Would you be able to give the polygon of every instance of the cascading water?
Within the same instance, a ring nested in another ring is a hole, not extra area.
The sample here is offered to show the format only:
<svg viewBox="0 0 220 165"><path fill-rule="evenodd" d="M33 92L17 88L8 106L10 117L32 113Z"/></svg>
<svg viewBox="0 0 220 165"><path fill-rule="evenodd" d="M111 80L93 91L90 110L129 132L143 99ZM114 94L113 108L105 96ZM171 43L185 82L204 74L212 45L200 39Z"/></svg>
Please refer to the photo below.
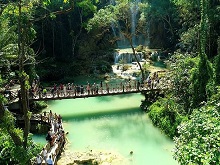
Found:
<svg viewBox="0 0 220 165"><path fill-rule="evenodd" d="M134 57L133 52L131 52L131 49L119 49L119 50L114 52L114 63L116 64L121 62L119 61L123 61L123 63L131 63L136 61ZM138 61L142 61L140 60L143 59L143 55L140 51L139 53L136 53L138 60Z"/></svg>
<svg viewBox="0 0 220 165"><path fill-rule="evenodd" d="M141 45L145 45L149 43L147 39L142 35L136 35L137 26L139 14L139 3L141 3L141 0L133 0L133 2L130 2L130 26L131 26L130 30L132 38L132 45L136 47L136 46ZM121 32L123 27L121 27L119 22L117 22L116 25L113 23L112 24L112 31L115 38L118 38L117 42L117 46L119 49L130 48L131 46L129 42ZM116 52L114 54L114 63L119 63L120 60L123 60L124 63L131 63L134 61L136 61L133 56L133 52L130 50L127 52L122 51ZM115 0L110 0L109 4L114 5L116 4ZM139 61L143 58L142 55L139 55L138 58ZM147 28L146 29L147 31Z"/></svg>
<svg viewBox="0 0 220 165"><path fill-rule="evenodd" d="M144 39L142 35L136 35L136 29L138 21L139 7L139 3L141 3L141 0L135 0L132 2L130 2L130 13L131 29L130 28L132 38L132 42L134 46L143 45L147 46L146 44L145 37ZM129 42L121 32L122 27L121 27L119 22L117 22L115 26L112 22L112 24L111 26L113 34L116 37L114 38L119 38L119 40L117 40L117 44L118 48L126 48L130 47L130 43ZM114 5L116 4L115 0L110 0L109 3L110 5Z"/></svg>
<svg viewBox="0 0 220 165"><path fill-rule="evenodd" d="M138 3L142 2L140 1L142 0L136 0L132 3L131 4L130 8L131 12L131 29L132 39L133 45L137 46L136 35L135 36L136 31L137 21L137 15L139 10Z"/></svg>

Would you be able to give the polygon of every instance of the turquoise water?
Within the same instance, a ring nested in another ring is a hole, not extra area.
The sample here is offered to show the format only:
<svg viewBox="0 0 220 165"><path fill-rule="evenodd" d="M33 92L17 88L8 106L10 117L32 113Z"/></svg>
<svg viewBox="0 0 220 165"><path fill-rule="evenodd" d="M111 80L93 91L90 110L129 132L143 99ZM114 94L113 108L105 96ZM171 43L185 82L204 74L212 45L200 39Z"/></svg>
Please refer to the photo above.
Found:
<svg viewBox="0 0 220 165"><path fill-rule="evenodd" d="M46 111L52 110L63 117L64 130L69 132L68 138L70 142L67 148L72 151L105 150L119 153L127 160L125 164L128 165L177 165L177 162L173 160L172 155L173 142L161 133L159 129L155 128L145 113L141 112L139 106L143 97L141 94L127 94L129 95L117 96L108 96L92 98L53 101L49 102L49 106ZM45 136L35 135L34 138L37 142L45 142ZM130 151L133 151L133 156L129 155Z"/></svg>

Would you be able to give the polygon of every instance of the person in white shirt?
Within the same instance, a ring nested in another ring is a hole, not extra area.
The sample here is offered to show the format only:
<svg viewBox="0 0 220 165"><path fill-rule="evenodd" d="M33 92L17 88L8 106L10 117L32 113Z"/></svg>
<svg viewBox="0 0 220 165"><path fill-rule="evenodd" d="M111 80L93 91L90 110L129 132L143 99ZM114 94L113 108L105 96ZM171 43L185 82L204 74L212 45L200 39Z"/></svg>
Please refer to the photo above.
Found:
<svg viewBox="0 0 220 165"><path fill-rule="evenodd" d="M37 163L37 165L42 165L42 160L43 160L41 156L38 154L36 159Z"/></svg>
<svg viewBox="0 0 220 165"><path fill-rule="evenodd" d="M47 150L44 148L43 147L42 154L43 152L43 157L45 161L46 164L47 156Z"/></svg>

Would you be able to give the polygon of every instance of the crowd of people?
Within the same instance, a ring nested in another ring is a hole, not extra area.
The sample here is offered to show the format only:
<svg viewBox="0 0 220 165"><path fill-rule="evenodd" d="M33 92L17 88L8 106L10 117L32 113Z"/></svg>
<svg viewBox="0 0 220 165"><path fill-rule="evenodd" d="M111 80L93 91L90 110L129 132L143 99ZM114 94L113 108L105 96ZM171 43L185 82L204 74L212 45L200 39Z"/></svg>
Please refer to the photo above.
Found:
<svg viewBox="0 0 220 165"><path fill-rule="evenodd" d="M61 115L57 115L56 113L52 113L51 109L48 115L48 121L50 124L50 128L46 136L46 139L48 143L46 146L50 146L46 148L46 147L43 148L41 153L37 155L36 160L37 164L40 165L44 162L48 165L54 165L54 157L57 154L52 152L53 148L56 145L54 144L63 145L67 141L66 134L68 134L68 132L65 132L63 128L62 122L62 118ZM56 152L56 147L54 151ZM55 155L53 155L54 153Z"/></svg>
<svg viewBox="0 0 220 165"><path fill-rule="evenodd" d="M158 88L160 81L160 79L157 73L156 71L152 76L148 76L146 80L140 80L142 81L137 80L133 80L129 79L124 81L125 82L113 83L103 83L101 80L100 83L89 83L88 81L86 85L80 85L72 83L62 84L55 84L51 87L47 88L45 88L41 86L39 87L38 91L31 91L31 96L34 97L59 97L78 96L95 95L100 94L104 94L112 92L123 92L136 90L149 89L153 89Z"/></svg>

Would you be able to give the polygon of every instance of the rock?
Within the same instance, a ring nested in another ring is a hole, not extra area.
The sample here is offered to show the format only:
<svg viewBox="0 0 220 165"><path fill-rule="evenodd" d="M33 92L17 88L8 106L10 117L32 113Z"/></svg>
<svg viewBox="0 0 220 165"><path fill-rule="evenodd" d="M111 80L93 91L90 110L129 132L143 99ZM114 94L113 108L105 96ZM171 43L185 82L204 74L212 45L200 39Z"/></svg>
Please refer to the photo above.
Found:
<svg viewBox="0 0 220 165"><path fill-rule="evenodd" d="M68 151L63 153L57 163L57 165L79 165L83 164L100 165L104 165L117 164L113 162L116 162L120 164L122 164L119 162L122 162L124 158L120 155L117 153L108 152L102 151L94 151L93 149L91 153L91 151L85 152L70 152Z"/></svg>

